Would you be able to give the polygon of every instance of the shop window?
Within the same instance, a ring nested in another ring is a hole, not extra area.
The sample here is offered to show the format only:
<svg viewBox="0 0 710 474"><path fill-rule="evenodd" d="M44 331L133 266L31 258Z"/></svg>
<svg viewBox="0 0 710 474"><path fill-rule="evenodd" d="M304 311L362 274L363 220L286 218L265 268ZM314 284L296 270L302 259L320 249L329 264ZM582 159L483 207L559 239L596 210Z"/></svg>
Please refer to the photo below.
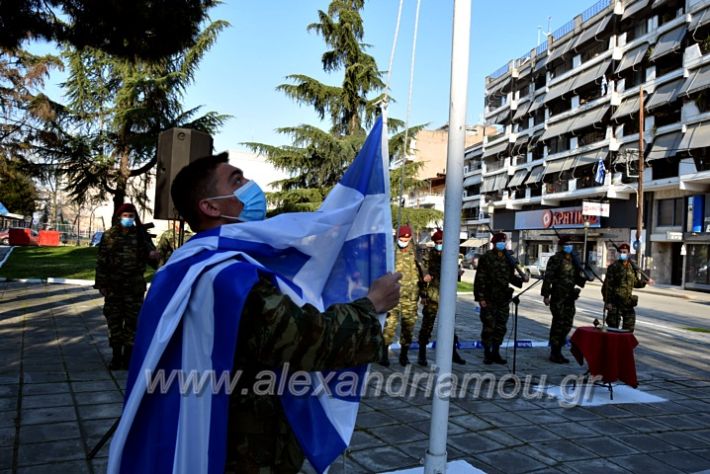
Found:
<svg viewBox="0 0 710 474"><path fill-rule="evenodd" d="M710 245L704 245L686 244L687 248L686 263L686 283L705 286L710 285Z"/></svg>
<svg viewBox="0 0 710 474"><path fill-rule="evenodd" d="M674 199L665 199L657 201L657 226L681 226L682 224L684 208L684 198L676 198Z"/></svg>

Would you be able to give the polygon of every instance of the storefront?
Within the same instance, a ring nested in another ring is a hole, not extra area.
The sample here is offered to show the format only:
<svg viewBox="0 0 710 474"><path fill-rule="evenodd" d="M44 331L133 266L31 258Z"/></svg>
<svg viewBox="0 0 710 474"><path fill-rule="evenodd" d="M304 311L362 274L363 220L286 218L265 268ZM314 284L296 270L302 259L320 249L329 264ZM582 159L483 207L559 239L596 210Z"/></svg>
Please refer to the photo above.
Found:
<svg viewBox="0 0 710 474"><path fill-rule="evenodd" d="M685 252L684 272L685 288L693 290L710 291L710 234L689 234L685 236L682 253Z"/></svg>

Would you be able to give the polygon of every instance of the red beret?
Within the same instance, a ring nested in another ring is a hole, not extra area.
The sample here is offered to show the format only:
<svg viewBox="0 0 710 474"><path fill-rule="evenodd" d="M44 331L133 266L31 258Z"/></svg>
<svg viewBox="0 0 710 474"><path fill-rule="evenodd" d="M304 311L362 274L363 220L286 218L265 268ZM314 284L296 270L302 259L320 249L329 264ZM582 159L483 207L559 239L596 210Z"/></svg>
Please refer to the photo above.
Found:
<svg viewBox="0 0 710 474"><path fill-rule="evenodd" d="M432 237L432 241L436 242L439 241L443 241L443 232L441 229L437 229L433 234Z"/></svg>
<svg viewBox="0 0 710 474"><path fill-rule="evenodd" d="M504 242L508 239L507 238L506 234L502 232L498 232L492 235L491 243Z"/></svg>
<svg viewBox="0 0 710 474"><path fill-rule="evenodd" d="M410 237L412 236L412 232L410 226L406 225L403 225L399 227L399 229L398 233L399 237Z"/></svg>
<svg viewBox="0 0 710 474"><path fill-rule="evenodd" d="M125 212L131 212L137 215L137 211L134 205L130 203L123 203L117 210L115 215L119 215Z"/></svg>
<svg viewBox="0 0 710 474"><path fill-rule="evenodd" d="M624 242L618 246L620 251L623 250L625 250L630 251L630 247L629 244Z"/></svg>

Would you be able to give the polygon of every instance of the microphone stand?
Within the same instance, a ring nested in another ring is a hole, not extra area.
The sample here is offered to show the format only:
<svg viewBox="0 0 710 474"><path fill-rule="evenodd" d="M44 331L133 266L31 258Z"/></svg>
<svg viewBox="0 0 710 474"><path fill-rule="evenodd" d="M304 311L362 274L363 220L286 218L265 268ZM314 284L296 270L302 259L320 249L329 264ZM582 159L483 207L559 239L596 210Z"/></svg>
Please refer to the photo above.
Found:
<svg viewBox="0 0 710 474"><path fill-rule="evenodd" d="M533 283L526 288L515 295L509 300L508 305L512 302L515 306L514 314L513 327L513 337L514 341L513 352L513 359L512 374L515 375L516 371L517 345L517 339L518 317L519 310L520 296L521 296L541 282L544 279L540 278L535 282Z"/></svg>

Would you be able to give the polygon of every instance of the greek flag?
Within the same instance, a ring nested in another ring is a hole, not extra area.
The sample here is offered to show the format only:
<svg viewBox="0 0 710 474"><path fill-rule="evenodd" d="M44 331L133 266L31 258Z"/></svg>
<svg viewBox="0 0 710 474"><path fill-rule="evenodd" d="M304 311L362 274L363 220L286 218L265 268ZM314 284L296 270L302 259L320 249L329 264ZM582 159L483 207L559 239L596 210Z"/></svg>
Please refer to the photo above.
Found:
<svg viewBox="0 0 710 474"><path fill-rule="evenodd" d="M379 118L356 159L316 212L284 214L262 221L227 225L197 234L173 254L167 265L157 272L142 308L127 384L123 413L111 444L108 463L108 473L222 473L225 467L229 395L223 390L181 390L178 382L156 393L147 374L165 373L192 374L218 374L232 370L240 316L245 300L259 273L266 275L299 305L309 303L322 310L334 303L348 302L365 296L372 281L393 268L386 125ZM285 413L306 457L319 472L323 472L348 446L356 420L359 396L315 388L312 396L298 397L286 392L281 397ZM350 369L363 384L367 368L363 366ZM320 383L330 384L328 374L321 374Z"/></svg>
<svg viewBox="0 0 710 474"><path fill-rule="evenodd" d="M603 184L605 180L606 170L603 159L600 157L598 161L597 167L595 175L595 182L600 183L598 184Z"/></svg>

